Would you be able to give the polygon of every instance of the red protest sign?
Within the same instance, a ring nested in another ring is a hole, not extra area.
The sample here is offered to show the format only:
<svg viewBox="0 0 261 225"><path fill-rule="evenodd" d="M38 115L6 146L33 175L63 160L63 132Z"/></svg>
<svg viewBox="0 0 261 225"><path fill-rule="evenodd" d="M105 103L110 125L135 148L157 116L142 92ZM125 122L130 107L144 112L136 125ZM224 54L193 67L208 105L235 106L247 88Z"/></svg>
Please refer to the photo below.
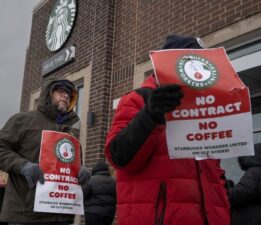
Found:
<svg viewBox="0 0 261 225"><path fill-rule="evenodd" d="M234 70L223 48L215 49L192 49L164 50L151 52L151 57L157 81L161 85L174 83L180 85L184 93L184 97L181 105L172 112L166 114L167 126L167 140L170 156L172 158L200 157L221 158L243 155L253 154L252 120L249 93L248 88L243 84ZM240 118L244 129L237 124Z"/></svg>
<svg viewBox="0 0 261 225"><path fill-rule="evenodd" d="M78 183L78 174L80 167L80 143L76 138L67 133L44 130L42 134L40 156L39 164L44 173L45 183L42 185L38 182L36 189L34 211L44 212L78 214L83 214L83 195L82 190Z"/></svg>
<svg viewBox="0 0 261 225"><path fill-rule="evenodd" d="M72 177L77 177L80 166L80 143L76 138L69 134L61 132L47 131L43 131L42 136L41 148L40 161L40 166L45 174L59 174L63 175L64 174L68 175ZM60 178L60 179L56 181L68 183L78 183L74 180ZM45 180L52 180L51 176L45 176Z"/></svg>

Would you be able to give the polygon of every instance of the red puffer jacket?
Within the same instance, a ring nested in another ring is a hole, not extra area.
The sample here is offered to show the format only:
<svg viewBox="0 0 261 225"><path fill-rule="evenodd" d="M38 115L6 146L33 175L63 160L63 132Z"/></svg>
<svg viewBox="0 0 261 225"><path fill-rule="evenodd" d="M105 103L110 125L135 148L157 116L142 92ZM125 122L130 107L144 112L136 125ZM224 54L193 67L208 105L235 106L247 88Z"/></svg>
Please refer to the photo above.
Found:
<svg viewBox="0 0 261 225"><path fill-rule="evenodd" d="M226 225L230 225L230 216L227 192L224 186L224 171L220 168L218 160L205 160L197 161L193 159L180 159L170 160L168 156L165 131L165 124L161 125L154 122L146 112L144 107L148 93L156 87L155 77L151 76L144 83L141 89L135 90L123 96L117 108L111 129L107 136L105 151L106 156L117 171L117 201L118 225Z"/></svg>

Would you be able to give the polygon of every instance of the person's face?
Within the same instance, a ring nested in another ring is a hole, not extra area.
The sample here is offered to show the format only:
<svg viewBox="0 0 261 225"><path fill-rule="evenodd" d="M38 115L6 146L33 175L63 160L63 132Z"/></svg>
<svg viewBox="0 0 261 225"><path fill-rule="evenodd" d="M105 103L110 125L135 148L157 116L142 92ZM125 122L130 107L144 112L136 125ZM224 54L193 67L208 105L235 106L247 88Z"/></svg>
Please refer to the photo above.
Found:
<svg viewBox="0 0 261 225"><path fill-rule="evenodd" d="M61 89L56 89L58 90L53 91L51 98L52 104L54 104L56 107L58 111L62 112L66 112L68 108L70 103L70 99L69 95L65 90Z"/></svg>

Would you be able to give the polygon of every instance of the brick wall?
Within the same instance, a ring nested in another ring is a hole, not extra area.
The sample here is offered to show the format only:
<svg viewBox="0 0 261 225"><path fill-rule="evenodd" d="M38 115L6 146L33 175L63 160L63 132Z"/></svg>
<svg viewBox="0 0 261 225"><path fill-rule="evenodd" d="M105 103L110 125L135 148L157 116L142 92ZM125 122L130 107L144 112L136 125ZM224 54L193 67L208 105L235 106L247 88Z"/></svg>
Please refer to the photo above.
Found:
<svg viewBox="0 0 261 225"><path fill-rule="evenodd" d="M92 63L92 73L89 110L94 112L96 120L95 126L87 129L85 162L91 166L94 162L103 157L103 151L106 133L113 114L112 105L112 100L117 98L133 88L133 78L135 65L148 60L150 50L157 49L161 46L165 36L170 33L201 36L211 33L231 24L244 19L261 11L261 2L256 0L222 0L218 1L206 0L186 0L182 1L172 0L92 0L78 0L78 13L73 31L64 47L71 45L76 45L76 56L75 60L53 72L48 76L57 77L78 71ZM33 17L30 42L25 63L24 79L21 103L21 111L27 111L29 106L30 94L39 88L43 81L41 74L41 63L55 54L49 51L45 44L45 31L54 0L49 0L39 9L35 10Z"/></svg>
<svg viewBox="0 0 261 225"><path fill-rule="evenodd" d="M108 117L108 108L111 71L112 41L114 13L114 1L104 0L95 1L87 0L78 0L78 13L72 33L64 47L72 45L76 45L76 53L75 60L47 75L51 77L59 77L69 73L73 73L83 68L92 63L92 74L90 100L89 107L90 111L95 112L96 122L94 128L88 128L88 135L86 147L86 163L90 166L99 158L103 157L102 153L103 149L105 132L107 131ZM21 105L21 111L27 111L29 106L30 94L41 86L43 79L41 75L41 68L42 62L55 54L48 50L45 43L45 33L50 13L54 4L54 0L50 0L34 13L32 24L31 34L29 47L27 53L24 77Z"/></svg>
<svg viewBox="0 0 261 225"><path fill-rule="evenodd" d="M112 75L113 79L112 88L112 99L116 99L127 91L131 90L133 83L128 80L134 75L126 73L126 69L132 65L136 65L149 59L149 51L157 49L162 45L165 36L171 33L199 36L200 37L211 33L236 22L244 19L261 11L261 2L256 0L233 0L229 1L225 0L216 1L212 0L186 0L182 1L174 0L118 0L115 4L116 9L115 14L115 23L113 57L113 68ZM113 114L113 110L110 114L110 118Z"/></svg>

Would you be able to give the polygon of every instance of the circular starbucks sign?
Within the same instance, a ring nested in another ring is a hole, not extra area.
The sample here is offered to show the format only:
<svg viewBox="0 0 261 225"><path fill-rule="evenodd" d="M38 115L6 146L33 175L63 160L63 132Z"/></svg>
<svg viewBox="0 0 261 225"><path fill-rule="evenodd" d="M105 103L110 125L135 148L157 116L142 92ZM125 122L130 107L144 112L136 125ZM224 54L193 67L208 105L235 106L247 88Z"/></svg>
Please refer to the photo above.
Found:
<svg viewBox="0 0 261 225"><path fill-rule="evenodd" d="M56 153L57 158L61 161L65 163L69 163L73 161L75 158L75 149L73 144L69 139L65 138L63 138L57 143L55 151Z"/></svg>
<svg viewBox="0 0 261 225"><path fill-rule="evenodd" d="M51 51L55 51L59 49L60 49L67 39L72 29L75 18L76 12L76 0L56 0L53 8L50 15L48 25L46 31L46 44L49 50Z"/></svg>
<svg viewBox="0 0 261 225"><path fill-rule="evenodd" d="M214 85L218 77L217 69L216 68L214 64L207 59L197 55L186 55L181 58L177 60L177 73L181 80L187 85L193 88L199 88L199 89L208 87Z"/></svg>

